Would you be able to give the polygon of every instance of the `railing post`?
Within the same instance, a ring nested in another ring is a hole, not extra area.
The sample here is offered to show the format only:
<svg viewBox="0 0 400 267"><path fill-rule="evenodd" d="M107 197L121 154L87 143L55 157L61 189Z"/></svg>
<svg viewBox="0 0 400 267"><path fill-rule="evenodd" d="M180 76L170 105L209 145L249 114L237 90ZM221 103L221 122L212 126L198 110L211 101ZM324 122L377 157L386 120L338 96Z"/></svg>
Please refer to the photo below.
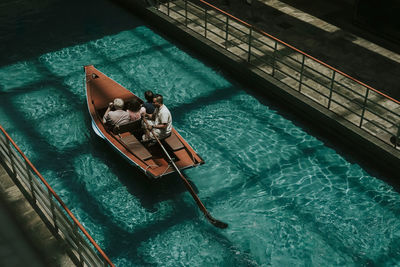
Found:
<svg viewBox="0 0 400 267"><path fill-rule="evenodd" d="M167 15L170 16L170 0L167 0Z"/></svg>
<svg viewBox="0 0 400 267"><path fill-rule="evenodd" d="M5 139L7 140L7 146L9 153L10 162L12 171L13 171L14 178L17 178L17 175L15 166L13 158L12 153L11 143L9 139Z"/></svg>
<svg viewBox="0 0 400 267"><path fill-rule="evenodd" d="M29 182L30 186L31 194L33 200L36 204L36 196L33 184L33 180L32 173L30 170L30 167L26 161L25 160L26 170L27 174L29 178Z"/></svg>
<svg viewBox="0 0 400 267"><path fill-rule="evenodd" d="M226 16L226 29L225 44L225 48L227 49L228 42L228 38L229 22L229 18L230 17Z"/></svg>
<svg viewBox="0 0 400 267"><path fill-rule="evenodd" d="M303 77L304 65L305 60L305 56L303 53L302 62L300 74L299 87L298 91L301 92L302 81Z"/></svg>
<svg viewBox="0 0 400 267"><path fill-rule="evenodd" d="M187 10L187 4L188 0L185 0L185 25L186 27L188 23Z"/></svg>
<svg viewBox="0 0 400 267"><path fill-rule="evenodd" d="M55 232L58 233L57 218L56 214L55 213L55 207L54 205L52 196L53 196L50 190L48 190L48 195L50 204L50 208L54 224Z"/></svg>
<svg viewBox="0 0 400 267"><path fill-rule="evenodd" d="M204 35L206 39L207 37L207 8L205 8L205 20L204 18L205 24L205 32Z"/></svg>
<svg viewBox="0 0 400 267"><path fill-rule="evenodd" d="M248 57L247 61L250 62L251 58L251 45L252 31L252 27L250 27L248 42Z"/></svg>
<svg viewBox="0 0 400 267"><path fill-rule="evenodd" d="M333 71L332 78L331 77L330 91L328 101L328 107L326 108L330 109L331 102L333 91L335 77L336 71Z"/></svg>
<svg viewBox="0 0 400 267"><path fill-rule="evenodd" d="M272 74L270 75L274 76L275 72L275 65L276 57L277 45L277 41L275 41L274 49L273 54L272 61L273 59L272 66L273 70L272 68Z"/></svg>
<svg viewBox="0 0 400 267"><path fill-rule="evenodd" d="M84 266L84 260L82 254L82 246L79 239L78 235L79 235L78 225L74 222L73 225L74 241L76 242L78 255L79 255L79 259L81 266Z"/></svg>
<svg viewBox="0 0 400 267"><path fill-rule="evenodd" d="M364 117L365 110L368 98L369 90L369 88L367 88L367 89L363 105L363 108L360 121L359 127L361 128L362 126L363 121Z"/></svg>

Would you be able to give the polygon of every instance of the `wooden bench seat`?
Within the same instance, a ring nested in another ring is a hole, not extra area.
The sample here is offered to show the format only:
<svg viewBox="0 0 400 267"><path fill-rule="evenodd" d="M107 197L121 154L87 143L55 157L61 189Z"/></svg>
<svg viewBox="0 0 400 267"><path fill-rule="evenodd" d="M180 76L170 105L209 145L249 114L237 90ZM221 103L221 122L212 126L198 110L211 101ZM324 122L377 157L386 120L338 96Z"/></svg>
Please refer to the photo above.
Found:
<svg viewBox="0 0 400 267"><path fill-rule="evenodd" d="M134 135L127 135L129 136L122 137L121 140L129 149L133 154L139 158L144 161L151 158L152 156L148 150L143 145Z"/></svg>
<svg viewBox="0 0 400 267"><path fill-rule="evenodd" d="M173 131L170 136L162 140L174 151L176 151L180 149L184 148L184 146L182 142L179 139Z"/></svg>

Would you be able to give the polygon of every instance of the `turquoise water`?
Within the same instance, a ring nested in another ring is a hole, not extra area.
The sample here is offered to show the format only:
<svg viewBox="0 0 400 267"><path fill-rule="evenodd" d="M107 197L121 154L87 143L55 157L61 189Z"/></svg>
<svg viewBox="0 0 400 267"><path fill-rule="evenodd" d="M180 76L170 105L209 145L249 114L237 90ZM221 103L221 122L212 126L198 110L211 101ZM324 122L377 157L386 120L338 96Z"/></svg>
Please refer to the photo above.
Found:
<svg viewBox="0 0 400 267"><path fill-rule="evenodd" d="M140 20L109 4L96 1L117 19L110 21L102 15L93 14L90 30L82 30L79 23L64 27L72 31L55 36L50 49L44 49L39 41L21 55L16 47L2 60L0 70L0 123L11 135L100 246L117 266L400 266L400 196L391 186L370 175L356 163L352 163L279 113L214 69L188 54L144 25ZM206 165L184 171L197 189L200 197L213 216L230 224L226 230L217 229L209 224L177 177L170 177L159 183L148 182L144 176L130 166L92 133L85 100L83 65L94 64L99 70L139 95L149 89L163 94L172 113L174 126L205 160ZM12 41L18 37L2 37ZM95 3L88 3L85 10ZM70 4L72 10L79 8Z"/></svg>

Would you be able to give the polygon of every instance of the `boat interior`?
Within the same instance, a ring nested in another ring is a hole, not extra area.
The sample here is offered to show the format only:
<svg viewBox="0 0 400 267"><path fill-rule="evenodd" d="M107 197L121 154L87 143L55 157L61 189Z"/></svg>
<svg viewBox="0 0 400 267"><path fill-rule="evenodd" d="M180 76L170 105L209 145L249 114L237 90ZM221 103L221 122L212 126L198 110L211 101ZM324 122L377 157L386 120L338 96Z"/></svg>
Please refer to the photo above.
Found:
<svg viewBox="0 0 400 267"><path fill-rule="evenodd" d="M109 134L116 140L128 151L147 165L146 171L150 171L156 178L175 171L171 164L169 159L165 154L159 144L154 142L142 142L141 140L144 133L142 125L142 120L140 120L110 128L105 127ZM186 168L203 163L201 159L200 159L192 153L178 137L175 130L173 130L170 136L160 140L177 167L180 169ZM101 122L104 114L107 108L101 108L96 110ZM126 103L131 99L123 99ZM136 98L142 103L144 102L140 99Z"/></svg>

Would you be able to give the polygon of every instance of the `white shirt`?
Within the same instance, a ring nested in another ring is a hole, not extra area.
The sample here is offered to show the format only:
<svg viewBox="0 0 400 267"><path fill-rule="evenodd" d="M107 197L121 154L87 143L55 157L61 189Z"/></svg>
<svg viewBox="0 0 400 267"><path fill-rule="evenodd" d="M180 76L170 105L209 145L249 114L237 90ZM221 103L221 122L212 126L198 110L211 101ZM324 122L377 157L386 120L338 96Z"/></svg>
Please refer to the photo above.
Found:
<svg viewBox="0 0 400 267"><path fill-rule="evenodd" d="M162 129L158 129L160 130L160 136L166 136L170 134L172 130L172 117L170 112L167 107L163 104L160 108L156 108L155 113L155 125L162 124L167 124L167 127Z"/></svg>

